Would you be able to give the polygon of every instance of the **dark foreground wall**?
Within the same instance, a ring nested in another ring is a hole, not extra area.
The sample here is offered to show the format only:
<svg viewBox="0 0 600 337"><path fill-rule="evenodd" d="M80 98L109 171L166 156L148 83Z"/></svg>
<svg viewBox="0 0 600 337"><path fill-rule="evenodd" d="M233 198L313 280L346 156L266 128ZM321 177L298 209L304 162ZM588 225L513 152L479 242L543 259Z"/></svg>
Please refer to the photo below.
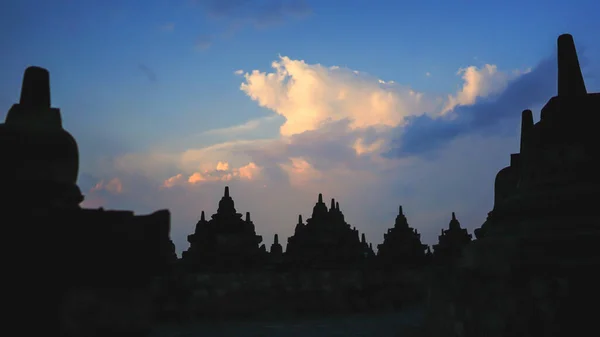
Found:
<svg viewBox="0 0 600 337"><path fill-rule="evenodd" d="M267 318L306 315L316 315L393 310L420 302L426 294L425 271L363 271L337 270L335 271L313 271L291 272L263 271L236 273L205 273L183 274L169 284L161 305L163 319L190 320L266 317Z"/></svg>

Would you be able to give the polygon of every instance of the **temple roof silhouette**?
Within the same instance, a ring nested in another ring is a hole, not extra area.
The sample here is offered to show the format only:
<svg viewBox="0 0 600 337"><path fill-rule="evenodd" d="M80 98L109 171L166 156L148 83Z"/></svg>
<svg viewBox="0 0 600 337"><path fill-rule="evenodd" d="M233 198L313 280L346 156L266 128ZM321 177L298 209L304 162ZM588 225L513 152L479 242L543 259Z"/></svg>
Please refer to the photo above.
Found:
<svg viewBox="0 0 600 337"><path fill-rule="evenodd" d="M25 70L19 103L13 105L8 112L4 123L0 125L0 152L3 158L0 168L0 175L9 186L4 190L12 195L11 199L21 202L21 197L39 201L43 204L58 202L64 204L77 205L84 199L76 184L79 167L79 153L77 143L70 133L63 129L60 109L51 107L50 92L50 79L48 70L33 66Z"/></svg>
<svg viewBox="0 0 600 337"><path fill-rule="evenodd" d="M510 155L510 165L502 169L496 176L494 209L497 215L508 209L522 209L529 206L541 208L548 207L541 204L541 199L553 199L549 197L542 198L540 193L546 195L555 194L557 198L567 198L569 194L564 189L574 190L574 186L578 186L578 193L594 193L591 183L597 183L599 178L597 173L600 166L596 159L600 154L596 139L597 126L594 122L600 110L600 93L587 93L573 38L570 34L563 34L557 40L557 51L558 74L557 83L557 95L551 98L542 109L540 121L534 123L531 109L522 112L520 151ZM576 206L573 202L565 200L564 207Z"/></svg>

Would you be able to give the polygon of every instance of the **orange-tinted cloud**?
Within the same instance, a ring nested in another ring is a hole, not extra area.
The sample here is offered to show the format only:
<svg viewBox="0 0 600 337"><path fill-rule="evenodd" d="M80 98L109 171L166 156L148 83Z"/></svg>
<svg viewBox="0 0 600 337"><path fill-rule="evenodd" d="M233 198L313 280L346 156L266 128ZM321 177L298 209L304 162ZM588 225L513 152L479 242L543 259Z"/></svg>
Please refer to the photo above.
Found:
<svg viewBox="0 0 600 337"><path fill-rule="evenodd" d="M118 178L114 178L106 182L103 180L99 181L96 185L92 187L90 192L94 192L103 190L113 194L119 194L123 192L123 186L120 179Z"/></svg>
<svg viewBox="0 0 600 337"><path fill-rule="evenodd" d="M259 176L262 169L252 162L237 168L231 168L228 162L219 161L217 164L215 169L195 172L191 173L187 177L180 173L167 179L162 183L161 187L168 188L178 185L184 185L188 184L192 185L207 182L224 181L222 182L230 181L234 179L249 180L256 180Z"/></svg>
<svg viewBox="0 0 600 337"><path fill-rule="evenodd" d="M478 99L503 91L515 75L500 71L495 66L471 67L461 73L464 84L458 92L440 96L417 91L393 81L379 79L357 71L338 67L328 67L283 57L273 63L274 73L252 71L245 74L241 88L253 101L285 118L285 123L280 127L274 123L268 126L280 128L275 138L239 139L249 130L264 127L264 117L205 133L222 137L237 136L215 144L199 147L185 147L172 152L131 154L115 160L121 170L136 171L153 181L153 189L139 188L147 194L158 193L157 199L146 201L157 207L174 207L174 216L181 217L173 224L179 239L176 243L186 249L185 237L192 229L201 208L210 213L214 211L225 185L232 185L237 210L252 211L259 232L267 238L276 231L284 237L292 233L298 212L308 217L319 191L339 201L350 223L367 232L367 236L377 243L387 227L392 226L398 204L406 205L405 210L410 213L410 223L424 232L424 239L430 243L435 238L440 226L447 225L447 218L452 211L458 212L467 227L473 228L481 223L469 223L469 219L483 219L490 207L494 170L503 165L502 153L508 153L513 144L503 139L480 137L451 140L446 152L431 158L390 158L383 156L396 133L403 133L407 117L426 114L443 122L447 106L477 105ZM466 204L478 203L477 209L467 209ZM456 191L469 190L456 199ZM478 158L478 165L469 164L472 158Z"/></svg>
<svg viewBox="0 0 600 337"><path fill-rule="evenodd" d="M505 72L499 71L497 66L488 64L480 69L474 66L459 70L458 75L462 75L464 85L457 93L443 97L416 91L408 86L399 84L395 81L386 81L349 69L336 66L328 67L318 64L309 64L302 60L295 60L283 55L277 60L272 62L273 72L263 72L256 70L245 73L241 89L253 100L263 107L270 109L286 118L286 122L281 126L280 131L284 137L320 128L326 122L349 119L351 129L379 126L395 127L402 124L407 117L421 115L425 113L440 115L449 111L458 105L473 105L478 97L485 97L503 90L510 80L520 75L522 71Z"/></svg>
<svg viewBox="0 0 600 337"><path fill-rule="evenodd" d="M318 181L323 178L323 174L314 168L305 158L299 157L293 157L289 159L289 163L280 164L280 167L287 173L290 180L291 185L295 187L301 188L305 188L309 185Z"/></svg>

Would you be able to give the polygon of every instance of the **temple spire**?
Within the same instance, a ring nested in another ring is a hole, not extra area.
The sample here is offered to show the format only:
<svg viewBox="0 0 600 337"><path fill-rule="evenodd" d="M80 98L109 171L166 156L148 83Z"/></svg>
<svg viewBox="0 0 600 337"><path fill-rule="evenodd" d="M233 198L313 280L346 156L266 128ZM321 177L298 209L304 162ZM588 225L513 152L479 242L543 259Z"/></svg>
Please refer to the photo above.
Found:
<svg viewBox="0 0 600 337"><path fill-rule="evenodd" d="M230 198L229 192L229 188L230 187L226 186L224 192L224 197L228 198L229 196Z"/></svg>
<svg viewBox="0 0 600 337"><path fill-rule="evenodd" d="M50 91L49 72L43 68L33 66L26 69L23 79L20 101L21 105L35 108L48 109L51 107Z"/></svg>
<svg viewBox="0 0 600 337"><path fill-rule="evenodd" d="M587 93L578 58L573 38L571 34L564 34L559 36L557 44L558 49L557 53L558 65L558 96L566 96L570 97L586 95Z"/></svg>
<svg viewBox="0 0 600 337"><path fill-rule="evenodd" d="M366 243L366 237L364 233L362 233L361 237L361 241L362 243Z"/></svg>
<svg viewBox="0 0 600 337"><path fill-rule="evenodd" d="M534 125L532 111L528 109L522 112L521 134L520 147L520 152L523 153L525 147L526 147L525 143L527 138L527 135Z"/></svg>
<svg viewBox="0 0 600 337"><path fill-rule="evenodd" d="M298 223L301 224L303 223L302 219L302 215L299 215L298 218Z"/></svg>
<svg viewBox="0 0 600 337"><path fill-rule="evenodd" d="M399 215L403 215L403 209L401 204L399 207Z"/></svg>
<svg viewBox="0 0 600 337"><path fill-rule="evenodd" d="M323 203L323 197L321 193L319 193L318 199L318 203Z"/></svg>
<svg viewBox="0 0 600 337"><path fill-rule="evenodd" d="M335 199L333 198L332 197L331 202L330 210L335 210Z"/></svg>
<svg viewBox="0 0 600 337"><path fill-rule="evenodd" d="M246 222L250 222L251 221L250 212L246 212Z"/></svg>
<svg viewBox="0 0 600 337"><path fill-rule="evenodd" d="M203 210L201 213L201 221L206 221L205 218L205 213Z"/></svg>
<svg viewBox="0 0 600 337"><path fill-rule="evenodd" d="M452 212L452 218L449 224L449 230L456 230L460 229L460 223L457 219L455 213L456 212Z"/></svg>
<svg viewBox="0 0 600 337"><path fill-rule="evenodd" d="M274 237L274 243L275 245L279 244L278 235L279 234L275 234Z"/></svg>

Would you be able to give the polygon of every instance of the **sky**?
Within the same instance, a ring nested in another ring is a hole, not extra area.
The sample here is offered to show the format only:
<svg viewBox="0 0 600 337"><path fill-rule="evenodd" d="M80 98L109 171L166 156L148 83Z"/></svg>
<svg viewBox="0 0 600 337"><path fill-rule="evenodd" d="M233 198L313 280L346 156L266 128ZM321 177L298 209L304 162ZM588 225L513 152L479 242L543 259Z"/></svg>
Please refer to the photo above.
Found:
<svg viewBox="0 0 600 337"><path fill-rule="evenodd" d="M532 109L537 122L540 108L556 93L556 39L560 33L573 33L589 93L600 90L600 23L597 19L600 3L595 0L541 1L426 0L418 1L346 0L311 1L293 0L4 0L0 4L0 119L18 99L23 71L30 64L50 69L53 107L61 108L64 126L78 141L80 153L79 185L85 197L83 207L130 210L142 215L164 208L172 210L172 238L179 252L188 248L187 235L192 233L202 210L213 215L227 185L240 213L250 212L258 233L269 247L276 232L283 240L292 234L299 214L308 219L320 192L327 201L335 197L350 224L360 230L374 246L380 243L402 205L410 225L418 229L425 244L435 244L441 228L448 226L452 211L469 231L481 226L493 205L494 174L509 164L510 154L518 151L521 110Z"/></svg>

